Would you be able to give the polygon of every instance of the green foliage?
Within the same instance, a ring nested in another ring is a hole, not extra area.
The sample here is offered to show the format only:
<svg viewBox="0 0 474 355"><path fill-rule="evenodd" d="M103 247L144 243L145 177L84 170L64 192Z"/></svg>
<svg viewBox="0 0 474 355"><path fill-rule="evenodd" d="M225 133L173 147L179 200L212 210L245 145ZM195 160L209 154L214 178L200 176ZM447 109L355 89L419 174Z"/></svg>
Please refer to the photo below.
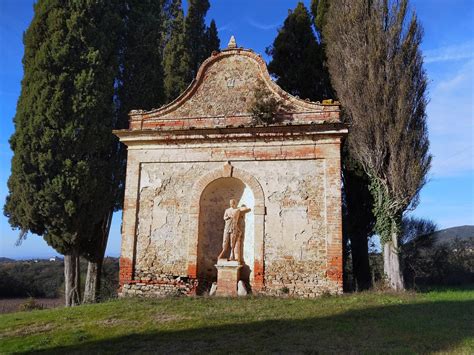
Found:
<svg viewBox="0 0 474 355"><path fill-rule="evenodd" d="M112 133L112 129L122 129L128 127L128 112L132 109L151 109L165 103L165 95L175 95L171 90L183 90L192 65L183 54L189 53L183 41L184 21L179 1L174 2L172 29L173 38L168 40L165 1L145 0L100 0L81 2L70 0L40 0L35 5L35 16L25 35L24 76L15 119L15 131L10 141L13 152L12 173L8 181L9 193L4 209L11 225L20 230L20 239L30 232L43 236L46 242L62 254L81 255L93 262L100 262L106 247L112 212L121 207L125 178L126 150ZM190 4L189 21L186 32L194 36L190 43L199 37L200 61L208 46L218 46L217 30L214 22L207 33L203 20L209 6L208 1L195 1ZM168 41L170 57L165 60L168 69L166 94L163 79L163 49ZM175 66L176 59L182 62Z"/></svg>
<svg viewBox="0 0 474 355"><path fill-rule="evenodd" d="M30 260L28 261L18 261L0 262L0 298L22 298L26 297L43 298L57 298L62 297L63 293L64 275L63 268L65 264L61 261L54 261L40 260L36 261ZM107 299L116 297L117 292L119 264L117 258L105 258L103 266L102 279L102 286L100 296L101 299ZM80 279L85 280L86 261L82 259L81 264L82 275Z"/></svg>
<svg viewBox="0 0 474 355"><path fill-rule="evenodd" d="M256 124L270 124L275 123L277 119L276 115L279 110L281 106L281 101L277 100L274 96L262 81L259 82L254 93L254 97L250 107L250 112L252 113L253 123Z"/></svg>
<svg viewBox="0 0 474 355"><path fill-rule="evenodd" d="M331 87L323 64L324 56L323 50L321 46L317 41L313 30L311 17L307 9L303 3L299 2L295 9L290 12L273 43L271 47L267 48L267 54L271 55L272 59L268 66L269 72L276 77L277 84L293 95L298 96L304 99L319 100L330 98L332 95Z"/></svg>
<svg viewBox="0 0 474 355"><path fill-rule="evenodd" d="M313 21L316 29L319 34L321 34L325 25L327 21L327 15L330 1L328 0L312 0L311 3L311 10L313 17Z"/></svg>
<svg viewBox="0 0 474 355"><path fill-rule="evenodd" d="M166 101L170 101L175 98L184 91L189 83L187 81L189 69L189 54L186 47L184 27L184 16L181 4L181 0L173 0L170 11L171 22L169 38L164 49L163 59L164 75L164 86Z"/></svg>
<svg viewBox="0 0 474 355"><path fill-rule="evenodd" d="M110 175L114 168L111 153L117 143L111 132L114 122L113 100L115 75L118 69L117 44L112 38L116 38L121 21L114 1L102 1L83 3L68 1L66 6L59 0L45 0L35 3L35 16L24 36L25 52L23 60L24 74L21 92L14 121L16 130L10 141L14 156L12 162L12 173L8 181L9 193L4 209L12 227L42 235L51 247L62 253L70 253L81 249L84 236L92 234L94 225L106 210L115 204L115 187L110 184Z"/></svg>
<svg viewBox="0 0 474 355"><path fill-rule="evenodd" d="M348 215L348 219L344 220L346 231L350 233L365 235L366 238L372 236L375 219L372 211L373 205L373 197L369 189L369 178L358 161L351 155L348 143L344 143L342 151L343 187L344 192L343 199L343 205L344 213Z"/></svg>
<svg viewBox="0 0 474 355"><path fill-rule="evenodd" d="M429 235L423 235L403 245L403 260L405 267L405 279L412 288L429 285L453 285L470 284L474 283L474 242L472 237L471 240L463 240L457 239L449 243L445 243L442 241L436 241Z"/></svg>
<svg viewBox="0 0 474 355"><path fill-rule="evenodd" d="M210 23L209 27L208 27L206 32L207 40L207 50L208 56L214 51L218 51L220 48L220 40L218 36L218 32L216 24L214 18Z"/></svg>
<svg viewBox="0 0 474 355"><path fill-rule="evenodd" d="M311 5L311 11L313 19L313 23L314 27L322 53L322 68L320 71L320 81L325 85L326 95L328 97L334 98L336 94L331 83L329 71L327 67L327 62L326 45L325 40L323 36L323 29L327 22L327 16L329 9L330 0L312 0Z"/></svg>
<svg viewBox="0 0 474 355"><path fill-rule="evenodd" d="M375 223L374 230L380 237L381 244L383 245L387 242L391 241L392 237L392 232L396 232L400 230L401 224L401 217L399 218L398 223L394 220L390 207L391 201L389 196L383 184L379 180L372 178L369 185L369 189L373 197L374 203L372 211L375 217Z"/></svg>
<svg viewBox="0 0 474 355"><path fill-rule="evenodd" d="M219 50L220 42L218 36L216 23L213 19L207 29L204 20L209 7L209 2L200 0L190 2L188 14L185 20L184 17L181 0L173 0L170 5L168 21L171 23L168 29L168 37L163 56L164 78L164 87L166 99L168 102L174 99L183 92L194 78L201 63L214 51Z"/></svg>
<svg viewBox="0 0 474 355"><path fill-rule="evenodd" d="M207 33L207 29L205 23L205 17L210 6L209 0L188 0L188 12L185 21L185 34L186 46L189 56L189 69L187 81L189 83L193 80L198 70L201 63L210 55L208 38Z"/></svg>
<svg viewBox="0 0 474 355"><path fill-rule="evenodd" d="M124 38L120 78L119 83L120 118L126 127L128 120L128 112L133 109L141 109L148 110L160 106L165 100L164 95L162 54L164 45L164 32L166 23L163 19L163 1L147 0L128 0L127 5Z"/></svg>
<svg viewBox="0 0 474 355"><path fill-rule="evenodd" d="M63 263L59 262L40 261L36 262L32 261L14 261L10 262L4 262L0 263L0 298L32 297L41 298L55 298L59 296L61 287L64 281L63 267Z"/></svg>

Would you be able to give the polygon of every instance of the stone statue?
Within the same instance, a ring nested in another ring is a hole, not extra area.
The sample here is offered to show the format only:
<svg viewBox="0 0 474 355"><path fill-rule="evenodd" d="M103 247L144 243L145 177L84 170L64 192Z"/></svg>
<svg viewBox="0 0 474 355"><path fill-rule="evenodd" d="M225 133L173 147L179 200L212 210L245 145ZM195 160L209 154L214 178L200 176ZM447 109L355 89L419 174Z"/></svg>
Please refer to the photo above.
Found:
<svg viewBox="0 0 474 355"><path fill-rule="evenodd" d="M242 241L242 231L240 227L239 222L244 215L251 210L244 205L238 208L236 206L236 201L233 199L229 200L230 208L226 209L224 214L224 218L225 224L223 238L223 248L221 253L219 254L218 259L226 259L230 248L230 254L227 260L236 260L235 255L235 248L238 243L239 257L239 261L242 262L242 251L243 249L241 245Z"/></svg>

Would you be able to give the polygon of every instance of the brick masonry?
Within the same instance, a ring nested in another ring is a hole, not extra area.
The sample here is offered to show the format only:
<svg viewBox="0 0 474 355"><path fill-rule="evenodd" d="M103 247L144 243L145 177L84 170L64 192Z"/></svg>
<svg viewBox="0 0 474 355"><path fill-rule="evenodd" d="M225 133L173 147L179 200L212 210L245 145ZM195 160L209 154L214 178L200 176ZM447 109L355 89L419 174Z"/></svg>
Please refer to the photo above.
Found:
<svg viewBox="0 0 474 355"><path fill-rule="evenodd" d="M128 147L127 177L124 205L120 270L120 295L158 296L203 294L207 291L217 275L214 265L222 241L223 213L229 198L234 197L252 209L245 217L244 265L240 275L253 293L277 295L284 293L301 297L313 297L326 292L334 294L342 293L342 239L340 175L340 144L347 130L339 121L339 106L307 102L289 95L272 82L261 57L251 51L242 49L229 49L213 55L202 65L193 84L175 101L159 109L150 111L132 111L130 115L130 129L115 132ZM285 102L287 108L278 124L266 126L254 126L248 109L259 78L272 93Z"/></svg>

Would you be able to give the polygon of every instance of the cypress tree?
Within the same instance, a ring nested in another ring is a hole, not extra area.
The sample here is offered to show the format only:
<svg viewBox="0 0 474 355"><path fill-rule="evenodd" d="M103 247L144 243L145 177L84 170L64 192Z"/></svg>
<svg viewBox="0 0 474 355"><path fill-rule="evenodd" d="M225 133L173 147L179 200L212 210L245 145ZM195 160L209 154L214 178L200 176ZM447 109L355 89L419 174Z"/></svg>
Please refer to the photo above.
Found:
<svg viewBox="0 0 474 355"><path fill-rule="evenodd" d="M133 109L151 109L164 102L163 77L163 67L162 62L163 58L164 36L166 25L164 20L163 1L149 0L128 0L125 18L125 30L123 48L123 56L121 60L121 69L119 95L121 117L125 126L128 121L128 112Z"/></svg>
<svg viewBox="0 0 474 355"><path fill-rule="evenodd" d="M350 250L352 258L352 273L355 285L355 289L358 291L369 289L372 283L370 268L368 239L374 234L375 217L372 211L374 204L373 198L370 192L369 187L370 180L360 164L354 157L346 141L342 151L342 188L343 210L343 235L345 248L350 241Z"/></svg>
<svg viewBox="0 0 474 355"><path fill-rule="evenodd" d="M22 234L30 232L43 236L47 243L65 256L65 297L67 306L78 304L80 300L79 266L78 258L87 248L87 240L104 214L115 202L109 178L113 163L110 157L110 147L116 143L111 131L114 123L113 107L114 85L118 64L115 59L116 43L111 41L120 22L114 11L116 3L102 1L82 3L62 0L39 0L34 7L34 18L24 36L25 53L23 58L24 74L21 92L14 121L15 131L10 141L14 155L12 161L12 173L8 182L9 194L3 211L12 226L21 230Z"/></svg>
<svg viewBox="0 0 474 355"><path fill-rule="evenodd" d="M166 100L169 101L175 98L182 93L195 77L200 66L205 59L214 51L220 49L220 42L216 24L213 19L207 28L205 24L205 16L210 6L208 0L190 0L188 3L188 13L185 20L183 13L181 0L173 0L169 8L170 24L168 29L167 42L164 51L163 57L164 79L164 88Z"/></svg>
<svg viewBox="0 0 474 355"><path fill-rule="evenodd" d="M184 17L180 0L164 0L160 1L146 0L116 0L120 4L119 8L124 24L124 28L119 26L118 35L120 42L120 69L116 99L117 111L114 129L121 129L126 128L128 124L128 112L133 109L152 109L175 97L184 90L189 83L186 79L189 75L190 69L189 52L186 47L185 38ZM85 303L96 301L100 288L101 269L108 237L113 212L121 207L125 179L126 153L125 147L116 141L111 148L111 161L114 167L109 177L110 182L115 198L115 203L103 215L94 227L94 232L87 240L87 248L84 254L89 261L84 298Z"/></svg>
<svg viewBox="0 0 474 355"><path fill-rule="evenodd" d="M150 109L164 102L162 58L162 54L166 37L165 32L166 24L164 20L165 11L163 1L143 0L117 0L117 8L120 12L121 24L117 24L115 38L117 38L119 51L115 57L119 63L114 82L115 91L114 96L115 111L111 115L114 121L113 125L108 127L110 134L112 129L126 129L128 125L128 112L133 109ZM98 218L89 237L86 241L83 253L89 261L86 282L84 302L93 302L97 299L100 289L101 270L113 213L122 207L123 196L125 181L126 157L126 149L114 136L113 143L110 147L108 160L113 168L106 174L112 195L112 202L106 210L96 212Z"/></svg>
<svg viewBox="0 0 474 355"><path fill-rule="evenodd" d="M188 0L188 11L185 22L185 36L186 46L189 56L189 70L187 80L188 84L193 80L196 75L200 65L210 54L208 51L209 47L205 19L207 12L210 7L209 0Z"/></svg>
<svg viewBox="0 0 474 355"><path fill-rule="evenodd" d="M290 12L273 43L271 47L267 48L267 54L271 55L272 59L268 66L269 72L277 78L276 83L292 94L304 98L308 98L312 100L320 100L328 98L331 93L330 86L324 79L323 70L324 72L322 50L316 39L312 26L311 16L303 3L299 2L294 10Z"/></svg>
<svg viewBox="0 0 474 355"><path fill-rule="evenodd" d="M162 9L163 15L163 24L164 46L169 41L172 30L173 22L175 18L175 11L177 0L163 0L163 11ZM179 6L182 7L181 2L179 2Z"/></svg>
<svg viewBox="0 0 474 355"><path fill-rule="evenodd" d="M218 51L220 48L220 40L218 36L218 32L216 24L213 18L210 23L209 27L208 27L206 32L207 40L207 56L208 56L214 51Z"/></svg>
<svg viewBox="0 0 474 355"><path fill-rule="evenodd" d="M85 7L87 11L81 14L79 26L76 31L81 34L82 28L87 29L88 33L84 40L99 44L95 47L104 49L103 54L102 69L108 71L100 89L104 101L102 105L107 108L101 112L101 104L90 107L90 115L97 114L96 130L102 132L98 140L102 140L101 154L93 155L90 160L90 164L98 166L97 172L101 174L101 185L93 191L97 200L102 202L100 208L89 206L94 216L94 220L84 220L83 223L91 223L90 231L82 237L81 253L88 261L88 266L84 294L84 302L94 302L100 290L101 269L107 243L109 230L114 210L120 207L120 199L123 182L120 177L121 148L118 139L112 134L110 130L118 127L115 99L117 92L115 86L119 69L119 55L122 44L120 40L123 35L123 12L125 5L122 0L101 0L89 5L80 4L75 7ZM85 67L91 67L91 63L85 62Z"/></svg>
<svg viewBox="0 0 474 355"><path fill-rule="evenodd" d="M322 30L326 23L327 19L327 14L329 7L329 0L312 0L310 6L311 12L313 16L313 21L316 32L318 35L320 42L322 41Z"/></svg>
<svg viewBox="0 0 474 355"><path fill-rule="evenodd" d="M150 109L161 106L165 101L165 97L163 77L163 53L168 37L167 30L173 23L171 18L174 2L149 0L118 0L120 4L121 15L123 23L118 36L120 43L119 70L117 84L117 93L115 97L116 109L116 119L113 129L124 129L128 127L128 112L133 109ZM100 287L101 270L109 233L112 216L114 211L121 208L125 182L126 158L126 148L116 140L112 147L111 156L114 169L109 176L109 180L114 192L115 204L110 207L95 226L95 233L86 244L92 248L88 250L87 257L89 261L84 298L84 302L94 302L99 295Z"/></svg>
<svg viewBox="0 0 474 355"><path fill-rule="evenodd" d="M359 291L369 289L372 283L370 269L368 245L368 239L374 234L373 230L375 222L375 217L372 211L373 207L373 199L370 193L369 188L370 179L358 161L355 157L346 141L345 140L342 152L342 178L343 184L342 188L343 204L343 235L345 248L350 243L350 251L352 258L352 272L355 283L355 289ZM312 0L311 5L314 26L320 42L324 64L324 70L322 74L327 82L330 82L329 76L329 72L326 66L327 59L326 54L327 39L323 35L323 30L327 23L327 16L329 9L329 0ZM347 118L344 114L342 119L347 120ZM330 89L333 93L332 85ZM345 264L348 259L344 259Z"/></svg>
<svg viewBox="0 0 474 355"><path fill-rule="evenodd" d="M189 69L189 57L185 42L184 15L181 0L173 0L170 11L170 15L172 18L170 20L169 39L165 47L163 56L164 78L164 88L166 99L166 101L171 101L184 91L189 83L187 81Z"/></svg>
<svg viewBox="0 0 474 355"><path fill-rule="evenodd" d="M321 68L320 73L320 80L322 85L325 89L325 96L329 98L334 98L335 95L330 79L329 71L327 67L326 45L323 36L323 29L327 22L327 16L329 9L329 0L312 0L311 5L311 11L313 20L313 24L319 45L320 49L318 66Z"/></svg>

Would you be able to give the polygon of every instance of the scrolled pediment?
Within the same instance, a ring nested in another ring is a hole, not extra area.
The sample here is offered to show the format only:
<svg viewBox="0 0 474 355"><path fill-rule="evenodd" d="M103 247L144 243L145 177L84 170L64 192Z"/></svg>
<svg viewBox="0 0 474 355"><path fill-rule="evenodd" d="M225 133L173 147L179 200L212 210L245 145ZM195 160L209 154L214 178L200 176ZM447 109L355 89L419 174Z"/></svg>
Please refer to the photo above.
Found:
<svg viewBox="0 0 474 355"><path fill-rule="evenodd" d="M171 126L175 128L204 127L220 127L245 125L251 122L251 107L255 99L255 93L258 88L263 88L280 103L283 110L279 113L283 120L291 121L295 124L313 122L339 122L339 104L333 104L325 105L293 96L283 90L271 79L265 62L262 57L251 50L231 47L219 52L214 52L201 66L195 79L183 93L171 103L150 111L136 110L130 112L131 124L131 129L164 128Z"/></svg>

